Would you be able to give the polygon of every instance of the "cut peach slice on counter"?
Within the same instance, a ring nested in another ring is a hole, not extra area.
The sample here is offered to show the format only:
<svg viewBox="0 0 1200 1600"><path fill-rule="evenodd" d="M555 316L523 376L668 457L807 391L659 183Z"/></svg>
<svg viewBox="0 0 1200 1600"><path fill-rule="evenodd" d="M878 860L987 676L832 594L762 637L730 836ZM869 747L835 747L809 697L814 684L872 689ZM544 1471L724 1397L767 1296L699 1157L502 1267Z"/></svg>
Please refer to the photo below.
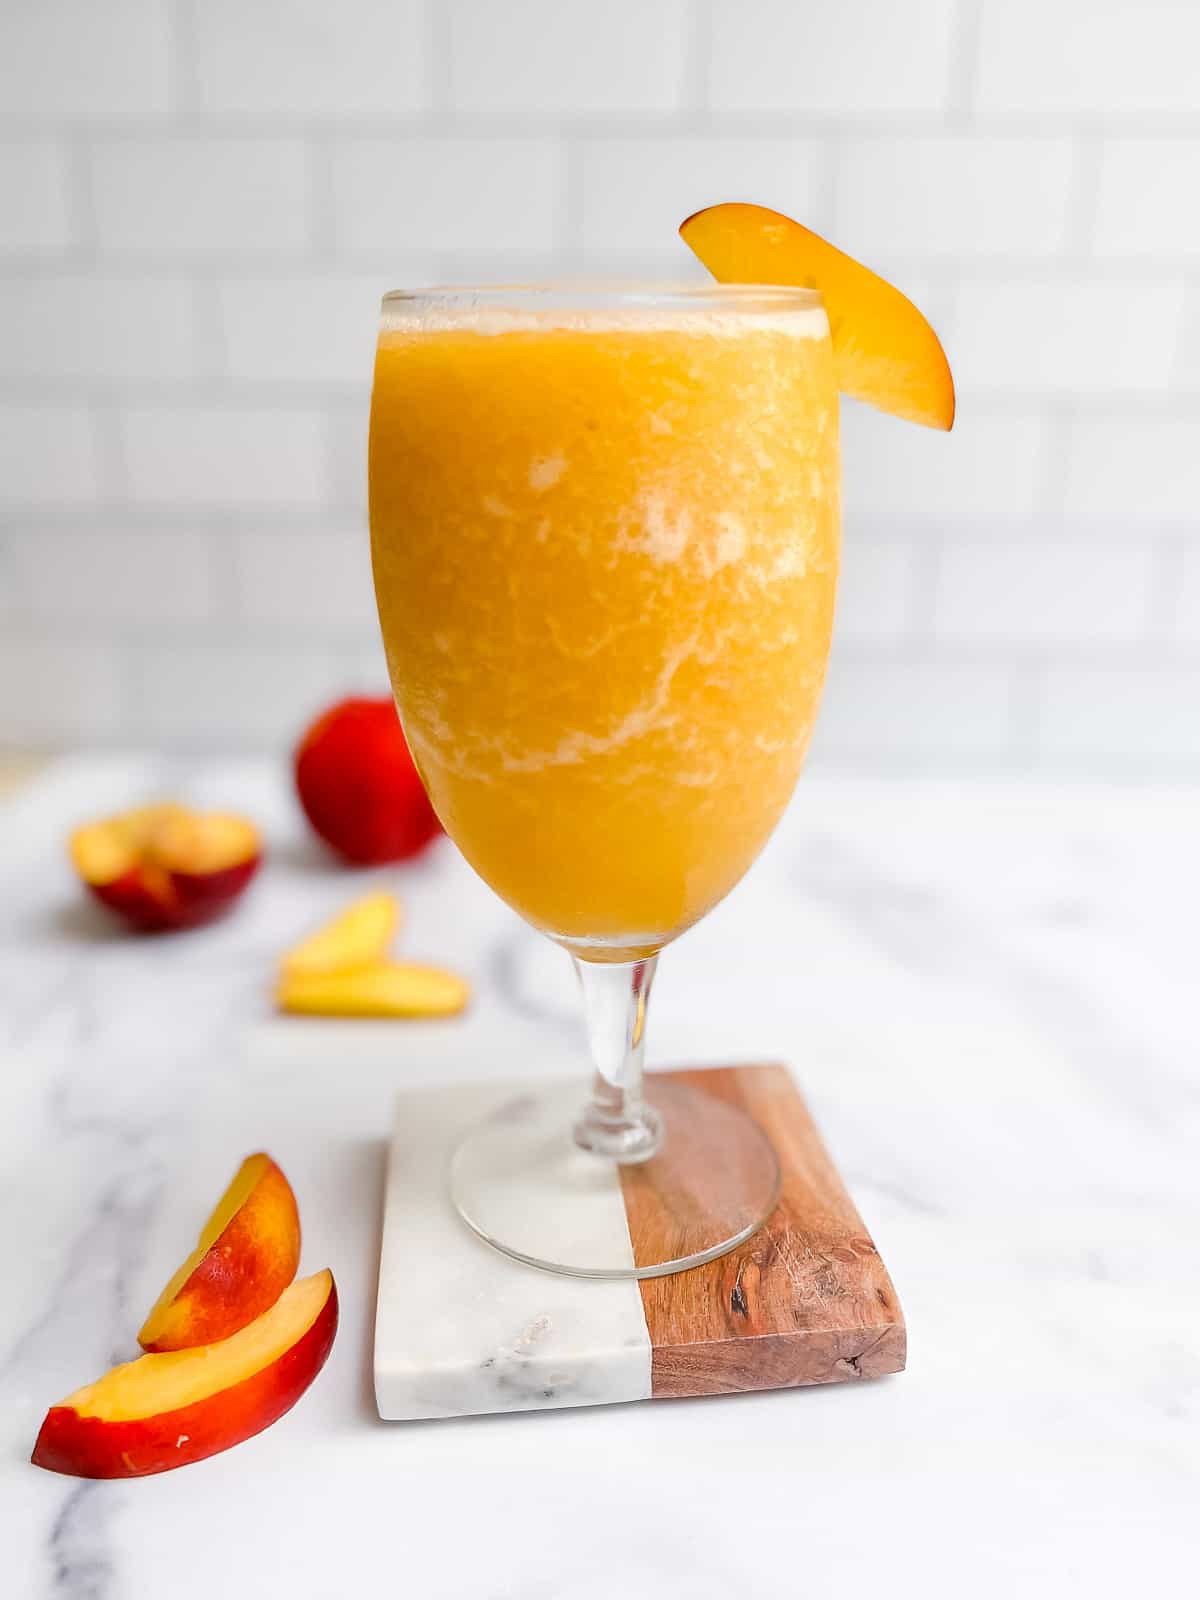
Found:
<svg viewBox="0 0 1200 1600"><path fill-rule="evenodd" d="M32 1454L33 1463L49 1470L87 1478L123 1478L158 1473L216 1454L262 1431L292 1407L320 1372L332 1345L338 1323L338 1301L332 1274L326 1270L290 1285L271 1309L227 1340L186 1350L148 1355L114 1369L48 1411Z"/></svg>
<svg viewBox="0 0 1200 1600"><path fill-rule="evenodd" d="M399 923L400 907L394 895L379 891L357 900L284 955L281 965L282 972L288 976L335 971L372 964L384 957L395 935Z"/></svg>
<svg viewBox="0 0 1200 1600"><path fill-rule="evenodd" d="M263 853L257 828L244 817L221 813L198 813L173 803L138 808L79 827L70 835L70 856L81 879L97 899L140 930L153 931L193 926L219 915L242 892L258 868Z"/></svg>
<svg viewBox="0 0 1200 1600"><path fill-rule="evenodd" d="M467 983L448 971L430 966L389 962L379 962L348 970L282 976L275 996L282 1011L300 1014L343 1017L408 1018L435 1018L456 1015L464 1009L470 996Z"/></svg>
<svg viewBox="0 0 1200 1600"><path fill-rule="evenodd" d="M145 1350L162 1352L210 1344L230 1337L271 1307L295 1276L300 1257L301 1231L295 1196L283 1172L269 1156L260 1152L245 1159L205 1224L195 1248L163 1289L137 1338Z"/></svg>
<svg viewBox="0 0 1200 1600"><path fill-rule="evenodd" d="M822 293L830 324L839 390L895 415L937 429L950 430L956 413L952 374L937 335L920 311L894 286L805 227L782 214L757 205L729 202L697 212L679 227L682 239L719 282L810 287Z"/></svg>

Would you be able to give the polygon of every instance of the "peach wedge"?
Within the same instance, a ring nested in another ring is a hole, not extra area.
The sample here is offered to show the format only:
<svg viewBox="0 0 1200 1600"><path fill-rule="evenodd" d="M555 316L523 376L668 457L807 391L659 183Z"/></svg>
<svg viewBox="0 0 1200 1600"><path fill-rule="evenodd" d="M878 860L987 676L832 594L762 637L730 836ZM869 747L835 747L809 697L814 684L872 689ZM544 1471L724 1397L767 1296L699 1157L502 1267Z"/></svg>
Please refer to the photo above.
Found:
<svg viewBox="0 0 1200 1600"><path fill-rule="evenodd" d="M148 1355L114 1369L49 1410L39 1433L31 1461L48 1470L86 1478L127 1478L163 1472L218 1453L262 1431L291 1408L314 1380L327 1359L338 1324L338 1300L332 1275L326 1270L292 1284L270 1310L225 1341L174 1352Z"/></svg>
<svg viewBox="0 0 1200 1600"><path fill-rule="evenodd" d="M469 986L454 974L437 967L391 962L378 962L349 970L282 976L275 994L280 1010L300 1014L345 1017L404 1018L435 1018L456 1015L464 1009L469 997Z"/></svg>
<svg viewBox="0 0 1200 1600"><path fill-rule="evenodd" d="M936 429L950 430L956 413L952 374L937 335L920 311L894 286L805 227L782 214L754 204L729 203L707 208L688 218L679 229L683 240L719 282L813 287L822 293L830 323L837 376L841 391L899 417Z"/></svg>
<svg viewBox="0 0 1200 1600"><path fill-rule="evenodd" d="M175 1351L227 1339L271 1307L295 1276L300 1257L301 1231L296 1200L286 1177L270 1156L260 1152L245 1159L202 1229L196 1247L167 1283L137 1336L144 1350L158 1352Z"/></svg>
<svg viewBox="0 0 1200 1600"><path fill-rule="evenodd" d="M282 972L289 977L340 970L364 965L380 960L385 956L398 927L400 912L399 903L392 894L377 892L358 899L284 955L281 965Z"/></svg>

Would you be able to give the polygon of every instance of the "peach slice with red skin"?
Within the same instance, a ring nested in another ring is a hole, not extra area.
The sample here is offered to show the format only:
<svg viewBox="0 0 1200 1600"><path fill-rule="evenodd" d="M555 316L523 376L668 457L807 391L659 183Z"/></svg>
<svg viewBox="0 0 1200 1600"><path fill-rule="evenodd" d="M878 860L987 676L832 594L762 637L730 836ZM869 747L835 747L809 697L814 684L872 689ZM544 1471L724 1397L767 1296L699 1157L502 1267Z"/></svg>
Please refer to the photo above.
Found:
<svg viewBox="0 0 1200 1600"><path fill-rule="evenodd" d="M286 1176L267 1154L257 1153L245 1159L203 1227L197 1245L164 1288L137 1337L144 1350L156 1352L174 1351L227 1339L271 1307L294 1278L300 1259L301 1234L297 1203Z"/></svg>
<svg viewBox="0 0 1200 1600"><path fill-rule="evenodd" d="M268 1311L227 1340L186 1350L147 1355L118 1367L50 1409L42 1425L32 1456L32 1463L52 1471L87 1478L127 1478L163 1472L218 1453L262 1431L291 1408L314 1380L327 1359L338 1325L338 1299L332 1275L326 1270L292 1284Z"/></svg>
<svg viewBox="0 0 1200 1600"><path fill-rule="evenodd" d="M764 207L739 202L712 206L689 217L679 228L682 239L719 282L810 287L821 291L830 324L839 390L892 414L936 429L950 430L956 413L952 374L937 335L920 311L894 286L793 219Z"/></svg>
<svg viewBox="0 0 1200 1600"><path fill-rule="evenodd" d="M194 927L224 912L243 891L261 864L262 848L258 830L245 818L227 813L198 813L171 802L134 809L77 828L70 837L70 856L81 879L98 900L142 932Z"/></svg>
<svg viewBox="0 0 1200 1600"><path fill-rule="evenodd" d="M394 895L380 891L355 901L284 955L280 970L288 977L336 971L365 965L383 959L399 925L400 907Z"/></svg>

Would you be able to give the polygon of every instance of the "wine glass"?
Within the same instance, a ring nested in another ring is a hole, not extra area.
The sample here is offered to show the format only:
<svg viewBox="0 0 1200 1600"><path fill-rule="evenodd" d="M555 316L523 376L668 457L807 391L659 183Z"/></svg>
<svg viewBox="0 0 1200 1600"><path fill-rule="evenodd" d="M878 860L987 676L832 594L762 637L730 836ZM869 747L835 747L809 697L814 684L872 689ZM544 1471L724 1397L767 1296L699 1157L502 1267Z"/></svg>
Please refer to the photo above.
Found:
<svg viewBox="0 0 1200 1600"><path fill-rule="evenodd" d="M571 954L578 972L595 1075L590 1102L572 1087L529 1088L469 1132L452 1158L451 1193L466 1222L492 1244L539 1267L596 1277L649 1277L709 1261L745 1240L768 1217L778 1197L779 1163L762 1129L734 1105L663 1075L642 1077L646 1016L659 951L717 904L751 865L789 801L813 727L828 659L839 557L838 405L828 321L816 290L751 286L573 288L549 286L434 289L385 296L375 372L370 433L370 513L375 590L391 680L406 737L440 819L471 865L522 917ZM596 1194L616 1191L660 1217L652 1239L594 1226Z"/></svg>

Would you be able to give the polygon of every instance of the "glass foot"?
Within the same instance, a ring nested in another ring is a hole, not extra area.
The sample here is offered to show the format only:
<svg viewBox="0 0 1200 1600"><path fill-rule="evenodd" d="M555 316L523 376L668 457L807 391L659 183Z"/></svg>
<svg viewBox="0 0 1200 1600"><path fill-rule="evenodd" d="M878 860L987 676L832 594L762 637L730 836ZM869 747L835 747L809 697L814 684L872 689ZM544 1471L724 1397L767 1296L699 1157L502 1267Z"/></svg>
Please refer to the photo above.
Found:
<svg viewBox="0 0 1200 1600"><path fill-rule="evenodd" d="M488 1243L522 1262L561 1274L609 1279L658 1277L703 1264L739 1246L761 1226L777 1204L780 1180L778 1159L763 1130L745 1113L698 1089L673 1082L667 1074L646 1080L646 1098L661 1126L661 1142L653 1155L617 1161L580 1147L573 1134L580 1108L580 1088L569 1085L517 1096L468 1133L452 1157L450 1177L452 1200L466 1223Z"/></svg>

